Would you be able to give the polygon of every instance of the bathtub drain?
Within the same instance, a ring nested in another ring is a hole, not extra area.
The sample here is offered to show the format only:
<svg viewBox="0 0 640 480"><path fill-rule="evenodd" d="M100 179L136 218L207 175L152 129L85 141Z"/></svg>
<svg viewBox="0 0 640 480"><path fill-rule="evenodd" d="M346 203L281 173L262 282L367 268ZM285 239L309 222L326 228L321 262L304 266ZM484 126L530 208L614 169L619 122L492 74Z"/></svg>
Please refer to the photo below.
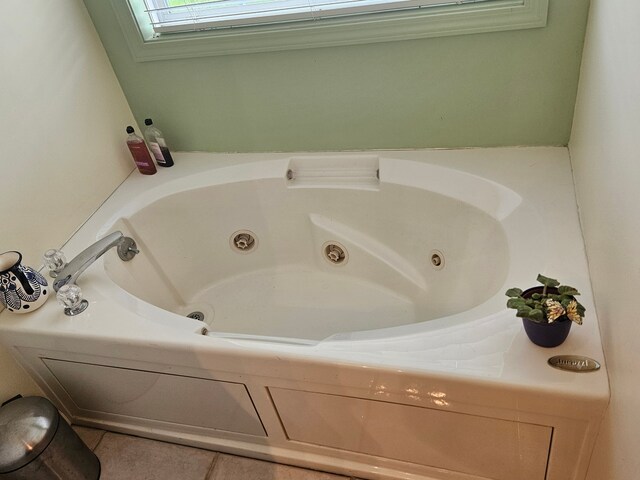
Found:
<svg viewBox="0 0 640 480"><path fill-rule="evenodd" d="M202 312L198 311L195 311L188 314L187 317L193 319L200 321L204 321L205 317L205 316Z"/></svg>

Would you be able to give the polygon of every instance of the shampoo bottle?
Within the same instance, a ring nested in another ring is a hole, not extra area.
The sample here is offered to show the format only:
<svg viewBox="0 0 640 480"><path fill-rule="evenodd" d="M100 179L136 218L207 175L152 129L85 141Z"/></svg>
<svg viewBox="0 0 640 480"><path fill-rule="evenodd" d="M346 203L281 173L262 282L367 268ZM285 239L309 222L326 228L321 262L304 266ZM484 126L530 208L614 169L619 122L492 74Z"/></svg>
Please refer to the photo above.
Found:
<svg viewBox="0 0 640 480"><path fill-rule="evenodd" d="M174 165L174 163L169 149L160 130L153 126L153 121L149 118L145 119L145 124L147 127L144 134L150 149L152 151L158 165L164 167L170 167Z"/></svg>
<svg viewBox="0 0 640 480"><path fill-rule="evenodd" d="M150 175L156 174L157 170L143 139L135 134L133 127L128 126L126 131L129 135L126 142L136 165L141 174Z"/></svg>

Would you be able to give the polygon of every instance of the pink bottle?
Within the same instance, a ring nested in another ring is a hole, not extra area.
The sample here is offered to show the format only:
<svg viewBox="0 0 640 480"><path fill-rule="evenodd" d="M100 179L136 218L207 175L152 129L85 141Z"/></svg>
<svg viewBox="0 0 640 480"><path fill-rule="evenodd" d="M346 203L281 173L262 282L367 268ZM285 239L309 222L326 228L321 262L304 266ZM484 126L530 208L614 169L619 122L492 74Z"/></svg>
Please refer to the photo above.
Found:
<svg viewBox="0 0 640 480"><path fill-rule="evenodd" d="M157 173L156 167L143 139L135 134L132 126L127 126L126 131L129 135L126 141L128 147L132 155L136 165L141 174L150 175Z"/></svg>

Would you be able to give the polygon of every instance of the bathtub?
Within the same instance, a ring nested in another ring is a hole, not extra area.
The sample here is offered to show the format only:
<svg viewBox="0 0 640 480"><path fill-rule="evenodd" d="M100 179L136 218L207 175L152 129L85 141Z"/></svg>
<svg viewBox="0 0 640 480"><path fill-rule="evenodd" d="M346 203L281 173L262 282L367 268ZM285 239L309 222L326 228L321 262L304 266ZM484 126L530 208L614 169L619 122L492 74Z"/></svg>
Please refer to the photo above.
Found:
<svg viewBox="0 0 640 480"><path fill-rule="evenodd" d="M76 423L371 479L434 479L567 480L584 478L609 391L577 213L567 152L560 147L304 154L176 154L176 166L146 178L134 172L63 248L69 257L116 229L135 239L141 254L125 263L112 251L93 264L77 281L91 306L78 317L66 317L54 301L20 319L5 312L0 318L2 340L67 416ZM527 340L519 320L505 306L507 287L532 285L538 272L552 276L578 287L587 310L584 326L573 329L566 343L552 350L536 347ZM597 373L573 373L550 368L547 358L559 354L583 354L604 365Z"/></svg>

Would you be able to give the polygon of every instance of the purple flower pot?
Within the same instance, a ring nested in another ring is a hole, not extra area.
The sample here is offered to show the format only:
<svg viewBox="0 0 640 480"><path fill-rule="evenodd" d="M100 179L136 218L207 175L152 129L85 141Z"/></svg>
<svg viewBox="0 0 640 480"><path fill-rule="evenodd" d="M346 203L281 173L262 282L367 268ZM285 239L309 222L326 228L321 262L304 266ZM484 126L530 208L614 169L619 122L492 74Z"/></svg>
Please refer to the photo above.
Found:
<svg viewBox="0 0 640 480"><path fill-rule="evenodd" d="M570 330L572 322L567 319L559 320L550 324L546 323L538 323L526 318L523 318L523 325L526 333L530 340L535 344L542 347L549 348L555 347L561 345L566 339Z"/></svg>
<svg viewBox="0 0 640 480"><path fill-rule="evenodd" d="M527 318L522 319L525 331L530 340L535 344L542 347L549 348L555 347L560 345L566 340L573 322L564 316L552 323L539 323ZM523 292L521 297L527 298L536 293L542 293L544 287L533 287ZM557 289L553 288L548 288L547 293L557 293Z"/></svg>

